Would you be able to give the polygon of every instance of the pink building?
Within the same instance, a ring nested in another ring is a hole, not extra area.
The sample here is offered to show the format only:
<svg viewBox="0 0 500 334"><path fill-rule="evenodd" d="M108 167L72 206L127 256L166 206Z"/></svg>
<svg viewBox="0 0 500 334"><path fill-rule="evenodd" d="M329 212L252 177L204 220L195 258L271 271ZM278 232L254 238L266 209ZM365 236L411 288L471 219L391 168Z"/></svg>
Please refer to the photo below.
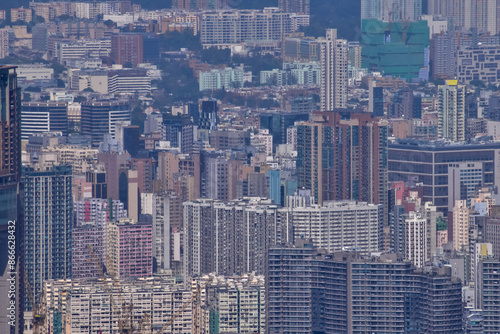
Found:
<svg viewBox="0 0 500 334"><path fill-rule="evenodd" d="M147 223L137 223L131 219L122 219L116 224L110 224L108 230L108 253L112 264L110 269L115 271L119 278L130 277L148 277L152 276L152 225Z"/></svg>
<svg viewBox="0 0 500 334"><path fill-rule="evenodd" d="M437 231L437 247L443 247L444 245L448 243L448 232L447 230L443 230L441 231Z"/></svg>

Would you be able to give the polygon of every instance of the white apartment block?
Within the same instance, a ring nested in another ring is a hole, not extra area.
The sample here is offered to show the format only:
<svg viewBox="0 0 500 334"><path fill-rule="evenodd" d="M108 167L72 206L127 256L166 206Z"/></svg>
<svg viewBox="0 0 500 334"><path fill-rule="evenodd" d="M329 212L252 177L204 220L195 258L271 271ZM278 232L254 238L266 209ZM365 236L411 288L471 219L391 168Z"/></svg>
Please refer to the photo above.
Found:
<svg viewBox="0 0 500 334"><path fill-rule="evenodd" d="M267 129L260 129L258 133L258 134L251 133L250 138L250 142L252 146L256 148L256 152L259 153L264 154L267 156L272 156L273 150L273 139L272 135L269 134L269 130Z"/></svg>
<svg viewBox="0 0 500 334"><path fill-rule="evenodd" d="M54 70L46 65L38 64L33 65L18 65L17 72L18 76L18 80L23 81L48 80L54 79Z"/></svg>
<svg viewBox="0 0 500 334"><path fill-rule="evenodd" d="M405 259L409 260L417 267L423 267L427 258L427 221L426 216L418 212L410 212L408 216L405 220Z"/></svg>
<svg viewBox="0 0 500 334"><path fill-rule="evenodd" d="M9 44L10 38L9 29L7 28L2 28L4 29L0 29L0 59L2 59L9 56L10 54L10 48ZM18 76L19 78L19 73Z"/></svg>
<svg viewBox="0 0 500 334"><path fill-rule="evenodd" d="M83 40L68 42L64 42L58 43L57 48L58 59L59 63L64 65L71 59L79 59L86 58L103 59L109 57L111 49L111 39L104 39L102 40Z"/></svg>
<svg viewBox="0 0 500 334"><path fill-rule="evenodd" d="M151 78L148 76L146 71L124 70L123 71L111 72L109 73L108 84L108 92L111 94L119 94L123 95L140 94L146 94L151 92Z"/></svg>
<svg viewBox="0 0 500 334"><path fill-rule="evenodd" d="M224 69L213 69L210 71L204 72L200 72L199 77L199 91L210 90L218 90L223 88L229 90L243 87L244 77L244 71L241 69L235 69L228 67Z"/></svg>
<svg viewBox="0 0 500 334"><path fill-rule="evenodd" d="M293 239L297 240L302 238L311 239L314 246L318 248L324 249L329 252L341 251L346 248L356 249L364 253L375 252L381 250L382 241L383 213L383 205L367 204L366 202L346 201L333 201L331 202L325 202L324 206L313 204L308 207L297 207L280 209L280 214L281 224L287 226L286 230L293 230Z"/></svg>
<svg viewBox="0 0 500 334"><path fill-rule="evenodd" d="M281 41L282 37L285 33L293 32L291 14L282 12L277 8L270 7L263 10L229 10L211 11L203 12L201 16L201 41L204 47L209 47L213 46L221 48L226 48L232 45L253 41Z"/></svg>
<svg viewBox="0 0 500 334"><path fill-rule="evenodd" d="M99 333L106 334L116 334L121 332L120 327L127 320L131 321L134 328L153 328L160 329L164 332L179 334L192 334L192 292L183 285L173 283L172 281L157 279L115 280L109 278L105 280L61 280L57 281L49 280L44 285L45 292L43 302L46 312L46 320L41 332L46 333L54 329L54 325L58 320L62 322L62 333L69 334ZM162 327L172 320L171 326Z"/></svg>
<svg viewBox="0 0 500 334"><path fill-rule="evenodd" d="M320 109L323 111L331 111L338 108L345 108L347 103L348 73L348 45L347 40L337 39L337 29L327 29L326 38L322 38L318 39L320 50L321 78L320 93Z"/></svg>

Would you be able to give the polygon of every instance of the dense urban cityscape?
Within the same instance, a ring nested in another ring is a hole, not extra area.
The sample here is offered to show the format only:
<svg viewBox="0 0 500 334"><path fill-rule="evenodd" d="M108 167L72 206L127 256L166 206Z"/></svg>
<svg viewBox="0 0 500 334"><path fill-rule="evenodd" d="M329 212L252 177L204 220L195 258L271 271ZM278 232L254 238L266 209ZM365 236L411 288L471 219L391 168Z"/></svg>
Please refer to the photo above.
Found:
<svg viewBox="0 0 500 334"><path fill-rule="evenodd" d="M128 333L215 334L384 333L500 334L500 0L74 0L0 0L0 334L119 334Z"/></svg>

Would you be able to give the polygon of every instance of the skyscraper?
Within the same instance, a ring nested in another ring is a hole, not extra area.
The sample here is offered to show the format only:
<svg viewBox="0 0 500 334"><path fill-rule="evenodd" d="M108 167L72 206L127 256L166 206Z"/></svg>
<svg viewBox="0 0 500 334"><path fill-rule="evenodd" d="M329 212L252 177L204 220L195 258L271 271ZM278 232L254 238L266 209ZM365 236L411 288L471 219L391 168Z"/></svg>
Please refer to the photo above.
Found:
<svg viewBox="0 0 500 334"><path fill-rule="evenodd" d="M28 102L22 103L21 112L22 118L21 116L22 140L28 140L31 135L38 132L61 131L64 137L68 135L68 121L67 102L55 102Z"/></svg>
<svg viewBox="0 0 500 334"><path fill-rule="evenodd" d="M448 139L454 141L465 141L465 102L466 86L458 84L457 80L447 80L445 85L438 86L438 116L439 120L438 125L438 136L441 138Z"/></svg>
<svg viewBox="0 0 500 334"><path fill-rule="evenodd" d="M72 185L72 167L62 165L50 167L40 166L23 168L24 201L25 237L23 250L25 273L36 303L44 281L48 279L62 279L71 278L72 244L72 224L73 218ZM26 299L28 308L32 309L33 305L31 300Z"/></svg>
<svg viewBox="0 0 500 334"><path fill-rule="evenodd" d="M18 272L22 275L22 255L20 246L22 245L22 225L19 203L21 172L21 141L20 114L21 94L17 84L16 66L0 66L0 136L1 140L0 151L0 277L0 292L2 296L0 300L0 333L14 333L17 324L22 324L22 305L18 302L22 299L15 296L8 298L10 286L8 280L11 276L10 272ZM15 245L15 258L17 265L12 268L9 264L9 245ZM15 301L14 318L8 318L11 313L9 309L11 301ZM18 284L23 277L17 274L16 279ZM14 327L7 322L14 320ZM9 238L12 234L15 238L14 242Z"/></svg>
<svg viewBox="0 0 500 334"><path fill-rule="evenodd" d="M326 33L326 38L322 38L318 39L320 50L321 78L321 90L320 94L321 102L320 109L323 111L331 111L337 108L345 108L347 100L348 72L348 47L347 40L337 39L337 29L328 29Z"/></svg>
<svg viewBox="0 0 500 334"><path fill-rule="evenodd" d="M313 115L313 122L299 122L297 133L297 164L298 186L311 189L317 203L321 204L325 201L334 200L353 200L381 204L387 208L387 124L379 118L373 118L370 113L338 111L334 112L321 112Z"/></svg>
<svg viewBox="0 0 500 334"><path fill-rule="evenodd" d="M120 122L129 122L131 117L130 106L126 103L120 102L108 101L106 102L88 102L82 103L81 120L81 127L83 135L91 136L92 146L94 147L98 147L100 142L102 142L105 134L111 134L112 137L116 139L116 125Z"/></svg>
<svg viewBox="0 0 500 334"><path fill-rule="evenodd" d="M461 284L459 279L452 277L450 268L433 268L430 273L415 271L410 262L404 261L395 254L383 254L364 259L354 252L342 252L331 254L316 249L305 240L301 240L295 247L270 248L266 273L266 300L268 327L268 334L281 333L380 333L384 332L413 333L462 333L462 313Z"/></svg>

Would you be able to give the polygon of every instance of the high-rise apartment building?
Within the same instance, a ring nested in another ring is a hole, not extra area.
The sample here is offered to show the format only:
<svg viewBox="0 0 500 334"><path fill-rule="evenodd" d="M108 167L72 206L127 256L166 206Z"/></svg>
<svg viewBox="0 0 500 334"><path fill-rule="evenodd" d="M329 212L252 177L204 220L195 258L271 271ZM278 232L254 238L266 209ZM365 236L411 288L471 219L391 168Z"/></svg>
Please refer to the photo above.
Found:
<svg viewBox="0 0 500 334"><path fill-rule="evenodd" d="M81 127L83 135L91 136L92 147L98 147L104 138L104 135L109 134L114 138L116 138L116 124L120 122L129 122L131 115L130 107L127 103L110 101L108 102L86 102L82 103L81 118Z"/></svg>
<svg viewBox="0 0 500 334"><path fill-rule="evenodd" d="M353 200L379 204L387 207L387 124L379 118L373 118L370 113L350 112L337 111L317 113L313 115L313 122L304 122L298 123L297 138L297 164L298 186L302 188L311 189L317 203L321 205L324 201L339 200Z"/></svg>
<svg viewBox="0 0 500 334"><path fill-rule="evenodd" d="M466 87L463 85L459 85L457 80L447 80L446 84L438 87L438 96L437 94L438 104L437 108L439 121L438 124L438 137L454 141L465 141L465 99Z"/></svg>
<svg viewBox="0 0 500 334"><path fill-rule="evenodd" d="M7 58L10 54L10 36L9 29L7 28L4 28L0 29L0 59Z"/></svg>
<svg viewBox="0 0 500 334"><path fill-rule="evenodd" d="M68 132L68 121L67 102L23 102L21 108L21 135L23 140L28 140L31 135L38 132L61 131L63 136L67 136Z"/></svg>
<svg viewBox="0 0 500 334"><path fill-rule="evenodd" d="M310 0L279 0L279 7L281 11L293 13L304 14L309 15L310 11Z"/></svg>
<svg viewBox="0 0 500 334"><path fill-rule="evenodd" d="M114 63L124 65L128 63L135 67L138 64L143 63L143 38L142 34L130 33L122 33L118 34L113 34L111 38L111 52L110 56Z"/></svg>
<svg viewBox="0 0 500 334"><path fill-rule="evenodd" d="M320 52L321 75L320 96L321 100L320 109L323 111L332 111L338 108L345 108L347 101L348 71L348 47L347 40L337 39L337 29L328 29L326 33L326 38L322 38L318 40Z"/></svg>
<svg viewBox="0 0 500 334"><path fill-rule="evenodd" d="M461 251L464 246L469 246L469 209L467 205L467 201L461 200L457 200L453 209L453 230L451 234L453 242L453 246L456 251Z"/></svg>
<svg viewBox="0 0 500 334"><path fill-rule="evenodd" d="M379 251L383 249L383 228L384 218L382 205L368 204L363 202L347 201L340 201L336 202L325 202L323 206L313 205L306 207L301 207L285 208L280 210L281 222L282 226L287 226L286 230L293 231L293 240L299 240L302 238L310 239L313 245L318 248L324 249L329 252L341 251L346 248L356 249L360 252L366 254Z"/></svg>
<svg viewBox="0 0 500 334"><path fill-rule="evenodd" d="M44 281L50 279L62 279L71 278L72 258L72 229L73 223L72 178L72 166L62 166L45 167L39 166L23 168L24 200L24 215L25 225L23 250L25 274L27 279L25 284L29 284L36 303ZM26 299L28 310L33 308L32 301Z"/></svg>
<svg viewBox="0 0 500 334"><path fill-rule="evenodd" d="M107 245L106 236L106 225L97 225L93 223L83 223L78 226L73 228L72 235L72 279L97 278L101 278L101 270L102 266L107 264L106 256L107 252L106 245Z"/></svg>
<svg viewBox="0 0 500 334"><path fill-rule="evenodd" d="M106 253L109 258L108 267L113 276L121 278L130 277L148 277L152 276L152 265L153 261L152 250L152 228L151 224L145 223L138 223L131 219L124 218L115 223L109 223L107 227L107 246Z"/></svg>
<svg viewBox="0 0 500 334"><path fill-rule="evenodd" d="M478 294L476 298L478 301L478 306L483 310L484 328L483 333L492 334L500 332L500 292L498 286L500 279L500 261L496 260L487 259L479 262L479 278L477 284L479 285Z"/></svg>
<svg viewBox="0 0 500 334"><path fill-rule="evenodd" d="M21 275L23 271L23 255L21 247L23 235L23 224L20 220L21 204L20 192L21 170L21 135L20 118L21 92L17 85L16 66L0 66L0 140L2 144L0 148L0 255L4 260L0 261L0 292L4 297L0 299L0 333L14 333L18 324L22 324L22 292L17 287L18 297L8 298L10 287L8 279L11 278L10 272L17 270ZM12 269L8 264L9 256L10 234L15 237L16 263ZM9 308L12 300L16 305L14 311L19 317L12 327L8 322L10 312ZM16 279L22 279L19 274ZM8 227L14 225L15 227Z"/></svg>
<svg viewBox="0 0 500 334"><path fill-rule="evenodd" d="M401 259L395 254L384 254L368 258L361 258L356 252L342 252L330 254L318 250L302 239L295 247L270 248L266 276L266 305L267 333L310 333L314 332L335 333L379 333L383 332L420 333L462 333L462 309L461 284L458 279L451 277L451 270L444 268L433 268L430 273L415 270L411 263Z"/></svg>
<svg viewBox="0 0 500 334"><path fill-rule="evenodd" d="M73 206L75 219L74 226L83 226L86 222L90 222L100 227L104 227L108 221L114 222L119 220L119 219L127 217L127 212L124 208L124 204L118 200L95 198L87 198L79 201L75 201Z"/></svg>
<svg viewBox="0 0 500 334"><path fill-rule="evenodd" d="M281 231L281 227L277 218L277 206L272 204L271 200L256 198L244 198L243 200L233 201L226 203L209 199L191 201L183 203L184 217L183 221L184 231L184 277L209 273L226 274L245 273L254 271L258 274L264 274L266 254L269 248L281 242L281 237L287 235Z"/></svg>

